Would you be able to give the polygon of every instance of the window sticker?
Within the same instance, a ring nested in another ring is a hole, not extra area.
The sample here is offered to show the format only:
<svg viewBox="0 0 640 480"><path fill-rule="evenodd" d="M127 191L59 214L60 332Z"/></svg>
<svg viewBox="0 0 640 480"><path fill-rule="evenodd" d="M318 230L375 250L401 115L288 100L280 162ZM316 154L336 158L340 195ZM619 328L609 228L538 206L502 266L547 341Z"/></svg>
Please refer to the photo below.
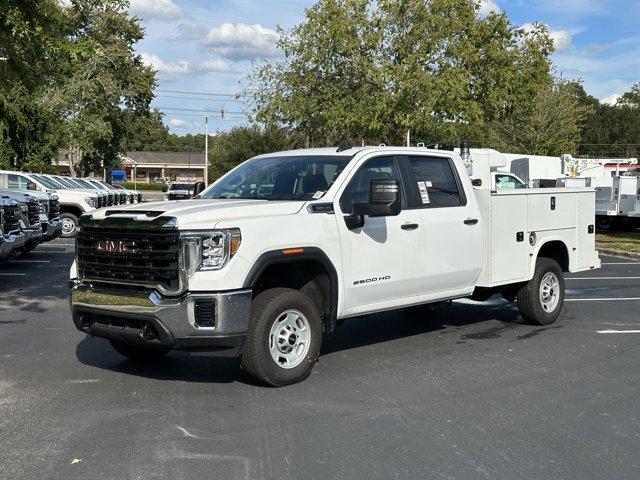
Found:
<svg viewBox="0 0 640 480"><path fill-rule="evenodd" d="M326 192L322 191L315 191L317 192L313 195L312 199L317 199L321 198L324 194Z"/></svg>
<svg viewBox="0 0 640 480"><path fill-rule="evenodd" d="M428 191L428 187L432 187L432 182L428 181L419 181L417 182L420 193L422 204L429 204L430 202Z"/></svg>

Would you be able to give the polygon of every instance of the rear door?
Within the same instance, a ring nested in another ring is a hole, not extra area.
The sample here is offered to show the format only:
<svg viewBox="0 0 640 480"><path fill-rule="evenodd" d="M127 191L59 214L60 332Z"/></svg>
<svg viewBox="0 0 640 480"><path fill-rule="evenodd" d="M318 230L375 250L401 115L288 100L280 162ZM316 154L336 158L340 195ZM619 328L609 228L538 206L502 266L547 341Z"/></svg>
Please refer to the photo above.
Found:
<svg viewBox="0 0 640 480"><path fill-rule="evenodd" d="M482 268L482 223L478 206L474 198L467 198L461 179L452 158L433 154L404 156L404 165L411 195L409 208L420 215L420 252L422 264L422 293L426 295L463 289L473 286Z"/></svg>

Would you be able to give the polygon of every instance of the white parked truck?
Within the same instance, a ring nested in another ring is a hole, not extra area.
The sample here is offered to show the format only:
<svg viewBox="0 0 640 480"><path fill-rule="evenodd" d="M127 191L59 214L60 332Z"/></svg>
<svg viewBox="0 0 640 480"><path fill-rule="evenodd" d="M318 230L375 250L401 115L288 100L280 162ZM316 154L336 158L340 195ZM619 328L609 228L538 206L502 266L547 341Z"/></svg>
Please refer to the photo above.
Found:
<svg viewBox="0 0 640 480"><path fill-rule="evenodd" d="M337 149L310 149L267 154L250 159L223 176L195 199L106 208L81 216L77 241L77 256L70 273L70 303L74 325L85 333L109 339L116 351L132 359L161 357L172 349L195 350L239 355L245 370L268 385L281 386L301 381L308 376L319 355L322 333L334 330L340 320L359 315L466 297L482 301L496 292L517 303L523 318L532 323L546 325L555 322L561 311L565 295L563 273L594 269L600 266L594 238L594 190L585 188L515 189L491 190L493 170L506 162L500 153L492 150L450 151L394 147L341 148Z"/></svg>
<svg viewBox="0 0 640 480"><path fill-rule="evenodd" d="M0 171L0 177L5 177L9 183L15 184L17 189L25 191L36 191L54 194L58 197L60 210L59 215L62 230L61 237L71 237L75 236L78 219L82 214L96 209L99 205L99 198L93 191L87 190L79 190L69 189L59 184L54 182L45 175L20 172L6 171Z"/></svg>

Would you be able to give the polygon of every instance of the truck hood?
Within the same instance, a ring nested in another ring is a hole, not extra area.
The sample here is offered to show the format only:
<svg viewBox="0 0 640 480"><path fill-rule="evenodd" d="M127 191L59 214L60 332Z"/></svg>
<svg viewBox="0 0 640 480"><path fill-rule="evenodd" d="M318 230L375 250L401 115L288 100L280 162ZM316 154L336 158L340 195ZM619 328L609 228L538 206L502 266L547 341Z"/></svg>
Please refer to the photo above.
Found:
<svg viewBox="0 0 640 480"><path fill-rule="evenodd" d="M256 200L228 199L196 199L148 203L106 208L94 213L91 217L95 220L99 220L109 217L132 217L139 221L152 220L159 217L174 217L178 219L178 225L181 230L193 228L201 229L214 227L219 221L232 221L238 219L272 216L289 215L298 213L304 205L305 201L278 201Z"/></svg>

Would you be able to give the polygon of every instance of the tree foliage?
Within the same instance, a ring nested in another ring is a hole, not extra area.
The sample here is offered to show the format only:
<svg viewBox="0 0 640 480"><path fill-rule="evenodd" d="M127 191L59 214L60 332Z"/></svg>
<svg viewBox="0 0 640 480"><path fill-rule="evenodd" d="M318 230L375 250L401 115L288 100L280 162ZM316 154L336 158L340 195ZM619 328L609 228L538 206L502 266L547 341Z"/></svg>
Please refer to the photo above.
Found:
<svg viewBox="0 0 640 480"><path fill-rule="evenodd" d="M210 164L209 174L212 181L242 162L254 156L266 153L305 147L305 139L301 134L285 129L274 127L261 127L257 125L245 127L235 127L227 132L220 132L210 138L209 150Z"/></svg>
<svg viewBox="0 0 640 480"><path fill-rule="evenodd" d="M580 154L593 157L638 157L640 153L640 83L635 85L619 99L615 105L603 104L592 96L588 95L580 84L574 83L573 88L578 103L589 108L589 113L584 122L581 134Z"/></svg>
<svg viewBox="0 0 640 480"><path fill-rule="evenodd" d="M508 118L504 121L496 124L493 132L492 145L501 151L524 152L529 152L541 155L557 156L569 152L577 152L580 140L581 130L588 115L592 113L593 109L590 105L580 105L576 97L575 84L559 80L551 89L538 92L534 98L534 106L524 122L518 117Z"/></svg>
<svg viewBox="0 0 640 480"><path fill-rule="evenodd" d="M0 12L0 56L9 58L0 68L0 127L2 134L0 161L5 167L14 166L21 169L46 170L59 147L79 147L85 152L85 168L99 172L101 165L108 169L117 163L118 157L144 128L145 122L152 122L149 106L156 83L154 71L143 64L141 58L133 52L133 46L145 35L138 20L127 13L128 2L124 0L71 0L68 6L63 6L56 0L3 0Z"/></svg>
<svg viewBox="0 0 640 480"><path fill-rule="evenodd" d="M485 17L478 16L479 4L471 0L321 0L306 11L306 19L288 34L282 33L280 45L286 57L281 61L261 66L251 76L253 83L248 92L255 105L255 116L260 121L293 127L307 134L313 144L334 144L344 137L371 142L401 143L408 128L432 140L455 139L463 132L479 140L486 138L494 124L516 118L524 119L535 113L538 93L550 90L553 82L549 57L553 47L544 26L539 25L527 31L514 26L504 13L492 13Z"/></svg>

